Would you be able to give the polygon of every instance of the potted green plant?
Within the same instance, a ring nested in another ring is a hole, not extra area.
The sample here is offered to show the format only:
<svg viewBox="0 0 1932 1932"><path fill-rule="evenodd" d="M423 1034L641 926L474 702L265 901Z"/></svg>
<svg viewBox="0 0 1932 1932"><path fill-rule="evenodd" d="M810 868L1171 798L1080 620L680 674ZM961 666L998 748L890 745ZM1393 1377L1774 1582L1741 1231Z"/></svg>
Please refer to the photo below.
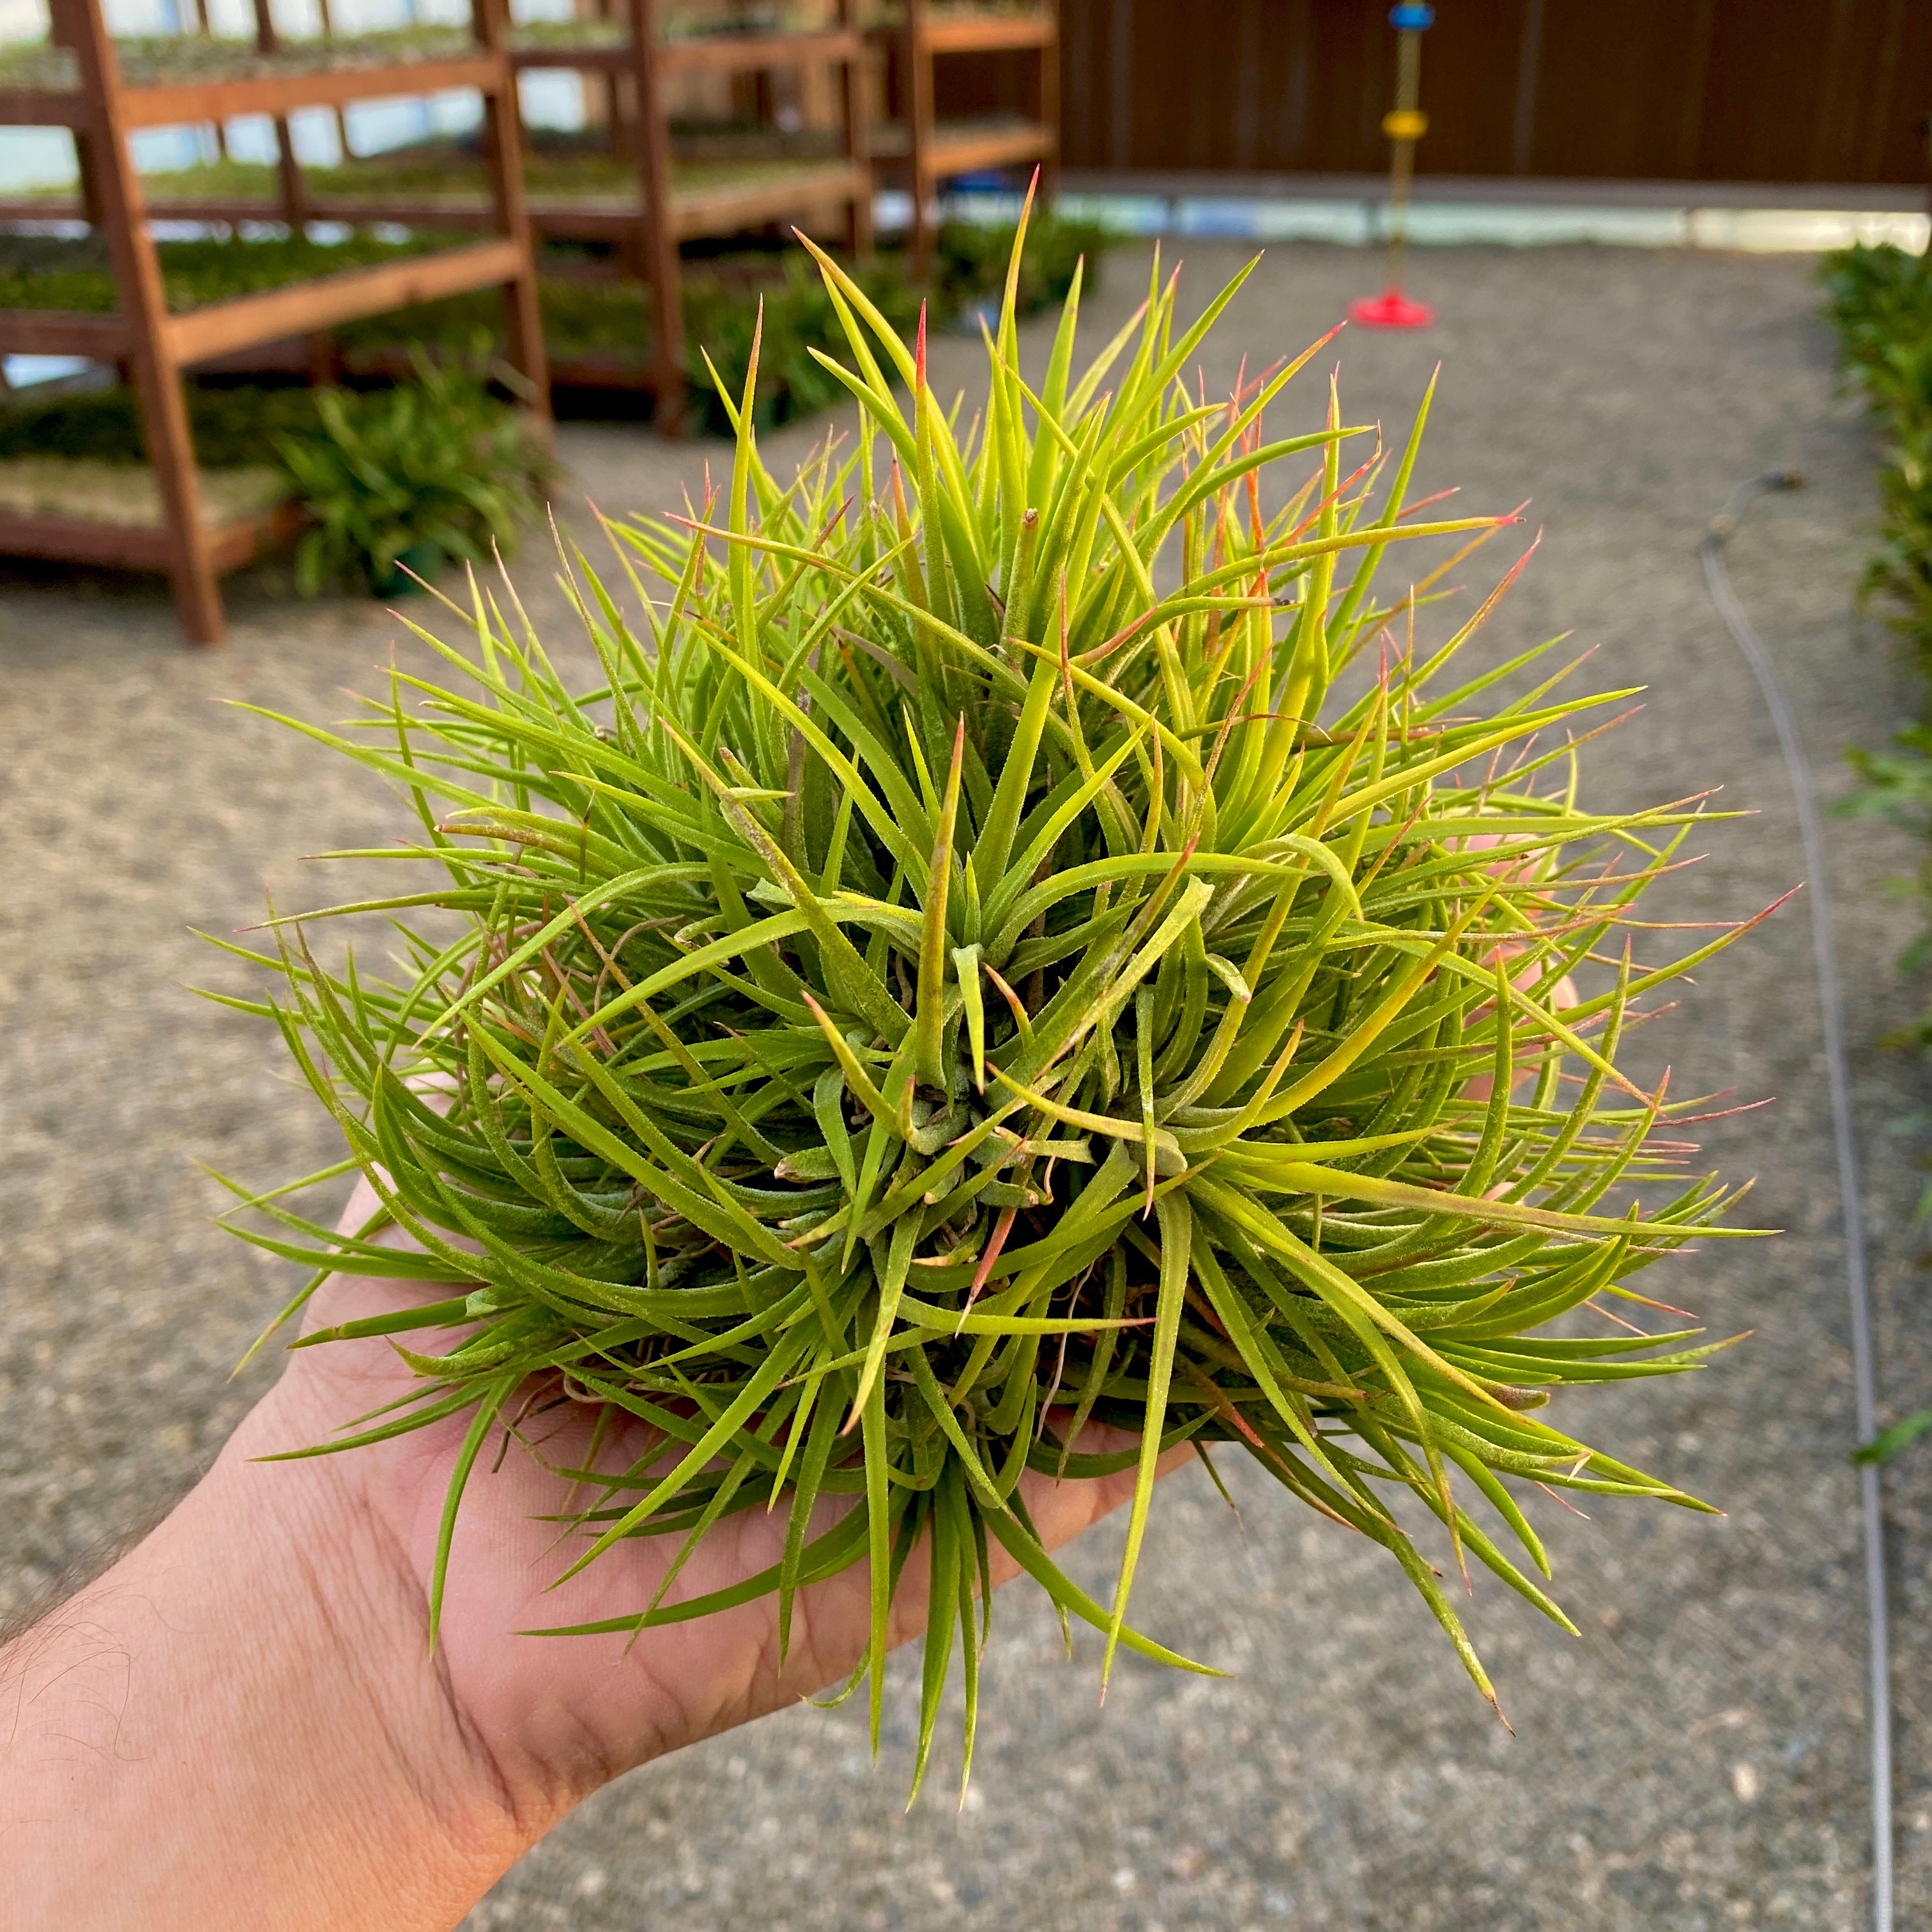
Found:
<svg viewBox="0 0 1932 1932"><path fill-rule="evenodd" d="M367 393L327 388L316 394L316 427L274 439L284 464L312 524L296 548L297 582L302 595L316 596L326 581L363 580L379 598L406 592L433 578L444 559L483 562L494 545L508 552L523 521L538 508L553 470L548 452L513 407L493 395L482 376L465 368L437 364L416 351L414 380Z"/></svg>

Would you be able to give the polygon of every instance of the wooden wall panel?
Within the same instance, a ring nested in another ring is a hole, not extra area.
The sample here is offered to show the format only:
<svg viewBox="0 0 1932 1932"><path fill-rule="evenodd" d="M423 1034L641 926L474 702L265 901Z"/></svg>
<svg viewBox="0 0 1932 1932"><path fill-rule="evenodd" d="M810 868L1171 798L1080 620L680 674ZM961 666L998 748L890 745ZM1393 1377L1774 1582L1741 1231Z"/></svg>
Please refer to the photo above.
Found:
<svg viewBox="0 0 1932 1932"><path fill-rule="evenodd" d="M1462 175L1785 182L1913 182L1926 178L1925 143L1916 124L1932 107L1932 0L1442 0L1424 44L1423 94L1431 130L1418 152L1418 172ZM1062 67L1064 156L1072 167L1238 172L1375 172L1387 161L1379 123L1392 88L1394 40L1383 0L1060 0L1066 53ZM960 75L940 94L941 112L983 111L994 104L989 78Z"/></svg>

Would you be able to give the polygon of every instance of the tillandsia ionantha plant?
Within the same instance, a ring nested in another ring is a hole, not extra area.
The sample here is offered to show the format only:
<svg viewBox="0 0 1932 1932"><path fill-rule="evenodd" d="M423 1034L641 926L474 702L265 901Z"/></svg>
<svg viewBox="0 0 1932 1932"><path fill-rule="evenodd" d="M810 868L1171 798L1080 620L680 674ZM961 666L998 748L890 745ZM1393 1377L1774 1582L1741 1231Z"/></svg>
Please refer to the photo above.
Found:
<svg viewBox="0 0 1932 1932"><path fill-rule="evenodd" d="M929 387L925 362L821 254L850 354L826 364L859 404L862 432L781 482L760 460L748 373L730 482L687 515L609 523L622 602L572 546L564 578L602 666L593 688L568 685L512 599L475 591L461 647L419 633L448 668L443 687L402 672L348 735L301 724L399 786L420 816L427 889L358 902L406 922L401 977L320 963L299 921L283 921L272 1016L382 1204L376 1219L340 1238L274 1193L248 1196L253 1240L315 1270L286 1314L333 1271L421 1282L422 1306L310 1334L303 1346L430 1330L412 1402L351 1424L320 1454L466 1414L430 1614L465 1479L485 1445L566 1401L649 1425L652 1448L621 1468L588 1459L568 1575L632 1536L698 1539L731 1512L778 1509L790 1526L781 1562L728 1589L652 1601L582 1630L633 1632L776 1593L782 1642L802 1587L869 1564L874 1741L890 1604L912 1564L930 1582L916 1782L956 1646L972 1720L994 1545L1106 1642L1180 1663L1126 1621L1163 1450L1238 1447L1296 1500L1383 1546L1420 1592L1486 1697L1493 1694L1419 1535L1432 1514L1449 1568L1474 1558L1566 1628L1526 1505L1540 1488L1698 1503L1546 1422L1553 1390L1697 1365L1692 1333L1645 1334L1612 1311L1632 1275L1714 1226L1724 1191L1680 1177L1665 1095L1639 1090L1615 1063L1636 1001L1726 942L1640 968L1623 940L1700 808L1595 815L1580 805L1570 723L1602 698L1496 692L1537 654L1460 674L1458 657L1493 602L1426 653L1413 632L1447 568L1390 568L1431 539L1478 543L1510 518L1406 514L1421 424L1399 452L1340 421L1268 441L1263 416L1315 349L1210 404L1186 386L1240 276L1185 326L1170 279L1083 369L1072 292L1036 388L1022 375L1010 284L983 410L964 430ZM1138 1476L1112 1601L1092 1600L1047 1558L1017 1486L1022 1473L1132 1470Z"/></svg>

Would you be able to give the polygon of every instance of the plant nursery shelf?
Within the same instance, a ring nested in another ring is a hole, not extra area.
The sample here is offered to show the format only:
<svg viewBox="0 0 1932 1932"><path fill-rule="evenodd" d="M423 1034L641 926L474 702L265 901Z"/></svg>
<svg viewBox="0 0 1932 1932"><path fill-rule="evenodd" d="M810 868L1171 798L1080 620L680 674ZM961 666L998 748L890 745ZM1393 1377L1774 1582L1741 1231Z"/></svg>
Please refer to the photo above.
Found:
<svg viewBox="0 0 1932 1932"><path fill-rule="evenodd" d="M267 0L255 0L254 40L190 34L118 39L109 32L101 0L50 0L48 41L0 48L0 124L68 126L80 152L82 190L67 201L15 197L4 209L12 218L82 213L112 265L117 301L112 313L86 310L72 282L46 290L76 309L34 308L32 279L9 291L24 305L0 310L0 350L119 360L137 394L154 494L119 522L60 500L0 496L0 550L167 572L184 632L195 643L218 643L226 628L218 580L291 529L295 513L242 504L200 471L182 386L183 371L197 364L298 336L316 345L337 325L491 287L505 290L508 358L539 398L548 392L530 222L525 206L515 85L500 0L478 0L470 23L290 44L280 39ZM298 236L314 212L288 129L296 110L468 88L483 97L476 212L491 238L347 267L172 310L130 138L140 129L266 116L275 126L280 165L262 175L276 191L236 218L272 215Z"/></svg>
<svg viewBox="0 0 1932 1932"><path fill-rule="evenodd" d="M736 74L859 59L865 52L864 37L856 30L830 29L798 34L725 34L659 42L652 48L650 59L665 73ZM628 44L598 43L576 46L549 42L514 49L512 60L518 68L557 68L628 74L636 65L636 53Z"/></svg>
<svg viewBox="0 0 1932 1932"><path fill-rule="evenodd" d="M934 242L933 192L945 180L958 175L1037 164L1049 201L1054 193L1059 148L1060 41L1058 8L1054 0L1028 8L933 5L929 0L905 0L904 15L887 34L897 49L898 120L879 130L871 150L885 178L912 190L910 256L915 273L926 272ZM1030 72L1033 100L1029 111L962 119L943 117L938 74L942 56L1002 55L1024 56L1020 64Z"/></svg>
<svg viewBox="0 0 1932 1932"><path fill-rule="evenodd" d="M1018 116L998 116L935 122L920 156L921 171L928 182L956 175L1048 158L1054 153L1058 141L1052 128ZM911 151L910 131L904 122L878 124L873 129L872 154L876 159L903 160Z"/></svg>
<svg viewBox="0 0 1932 1932"><path fill-rule="evenodd" d="M495 56L478 56L384 68L334 69L152 86L124 89L120 97L122 123L130 128L179 125L258 114L281 116L308 106L338 106L362 100L464 88L482 89L500 85L504 67ZM0 93L0 124L85 126L91 110L82 93L14 88Z"/></svg>
<svg viewBox="0 0 1932 1932"><path fill-rule="evenodd" d="M124 524L70 515L0 509L0 554L32 556L102 566L163 572L176 563L172 538L164 523ZM304 519L299 506L292 502L207 527L205 538L210 567L218 576L228 574L292 540Z"/></svg>
<svg viewBox="0 0 1932 1932"><path fill-rule="evenodd" d="M672 236L678 241L722 235L821 211L870 193L870 175L866 164L842 156L810 160L674 164L668 200ZM493 219L486 189L452 168L451 187L439 192L412 186L385 189L376 170L352 190L334 193L323 183L313 186L310 215L357 226L388 222L468 229ZM574 240L610 241L634 230L646 215L634 182L604 190L547 190L538 183L529 191L529 217L538 233ZM147 212L156 219L237 223L274 219L278 208L274 172L263 167L258 188L206 194L159 192L147 202ZM0 200L0 221L43 220L76 214L79 205L70 196L36 196Z"/></svg>
<svg viewBox="0 0 1932 1932"><path fill-rule="evenodd" d="M482 91L500 85L504 69L501 56L478 55L371 69L338 69L203 82L187 82L129 89L122 97L124 115L130 127L172 125L255 114L283 115L303 107L340 106L364 100L468 88Z"/></svg>
<svg viewBox="0 0 1932 1932"><path fill-rule="evenodd" d="M523 255L516 242L500 238L376 266L352 270L166 316L160 330L175 363L187 367L232 352L451 296L512 284L523 273ZM16 308L0 310L0 354L70 354L104 361L128 353L136 340L134 325L119 314Z"/></svg>
<svg viewBox="0 0 1932 1932"><path fill-rule="evenodd" d="M1058 24L1049 14L945 14L931 13L924 32L924 43L933 53L947 54L990 52L1042 47L1058 41Z"/></svg>
<svg viewBox="0 0 1932 1932"><path fill-rule="evenodd" d="M244 348L472 290L514 284L526 272L528 256L516 241L499 238L439 254L329 276L298 286L221 302L167 320L166 332L177 362L187 365Z"/></svg>
<svg viewBox="0 0 1932 1932"><path fill-rule="evenodd" d="M631 178L620 195L604 195L585 181L560 194L536 177L530 181L532 226L544 237L610 244L626 273L649 284L655 326L656 361L648 379L658 395L662 426L673 429L682 421L683 382L681 243L786 220L807 222L822 232L841 222L854 254L871 253L873 180L866 126L866 70L873 58L860 0L830 0L813 20L796 20L790 28L746 21L719 32L677 32L660 0L604 0L604 18L530 24L512 32L511 61L517 70L568 69L600 76L614 159L628 155ZM698 179L675 158L665 85L683 76L720 82L790 70L830 82L840 129L836 154L722 172L714 166ZM628 368L618 387L638 386L646 379Z"/></svg>

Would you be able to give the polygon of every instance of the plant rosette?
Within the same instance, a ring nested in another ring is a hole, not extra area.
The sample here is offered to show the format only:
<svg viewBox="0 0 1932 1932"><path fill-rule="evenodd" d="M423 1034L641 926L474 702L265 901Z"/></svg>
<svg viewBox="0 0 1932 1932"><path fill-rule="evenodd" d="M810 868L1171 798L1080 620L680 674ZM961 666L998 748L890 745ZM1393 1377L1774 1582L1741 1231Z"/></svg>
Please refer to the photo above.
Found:
<svg viewBox="0 0 1932 1932"><path fill-rule="evenodd" d="M928 1595L915 1785L956 1652L972 1718L995 1544L1104 1644L1184 1663L1127 1620L1163 1451L1240 1451L1288 1497L1387 1551L1493 1701L1442 1574L1483 1566L1566 1630L1532 1515L1552 1491L1707 1506L1567 1432L1573 1385L1692 1371L1719 1345L1660 1325L1631 1277L1722 1226L1726 1190L1685 1170L1687 1102L1640 1088L1617 1063L1644 998L1728 944L1734 928L1664 964L1632 958L1642 896L1704 818L1700 803L1598 814L1581 803L1576 722L1626 692L1569 696L1539 650L1469 669L1462 653L1502 593L1426 647L1444 574L1514 519L1435 516L1409 496L1428 398L1400 449L1344 422L1332 387L1309 428L1270 437L1263 418L1321 344L1211 404L1186 386L1240 276L1188 323L1158 268L1132 322L1082 366L1078 271L1036 386L1021 373L1015 251L980 412L964 429L927 386L923 331L908 345L830 257L819 256L848 352L820 362L862 411L861 433L781 482L758 451L755 346L739 400L731 477L685 517L610 522L611 584L572 546L564 578L602 665L593 688L567 683L518 610L476 590L441 685L398 671L360 733L296 724L395 784L419 815L426 882L334 910L388 912L410 934L398 977L317 958L307 919L278 921L274 996L245 1004L274 1022L381 1205L340 1237L289 1187L239 1193L238 1228L314 1271L282 1318L337 1271L422 1283L419 1306L308 1335L302 1346L400 1348L422 1378L416 1400L299 1453L341 1453L445 1417L468 1417L431 1597L432 1626L464 1486L488 1441L529 1438L566 1402L645 1433L642 1457L588 1467L558 1568L573 1574L629 1537L698 1540L736 1512L777 1508L789 1526L782 1561L726 1588L691 1595L674 1562L657 1599L584 1630L633 1633L774 1594L783 1646L802 1588L867 1565L874 1634L864 1663L876 1744L890 1607L910 1570ZM1044 1552L1019 1488L1024 1472L1136 1474L1118 1575L1107 1601L1090 1598Z"/></svg>

